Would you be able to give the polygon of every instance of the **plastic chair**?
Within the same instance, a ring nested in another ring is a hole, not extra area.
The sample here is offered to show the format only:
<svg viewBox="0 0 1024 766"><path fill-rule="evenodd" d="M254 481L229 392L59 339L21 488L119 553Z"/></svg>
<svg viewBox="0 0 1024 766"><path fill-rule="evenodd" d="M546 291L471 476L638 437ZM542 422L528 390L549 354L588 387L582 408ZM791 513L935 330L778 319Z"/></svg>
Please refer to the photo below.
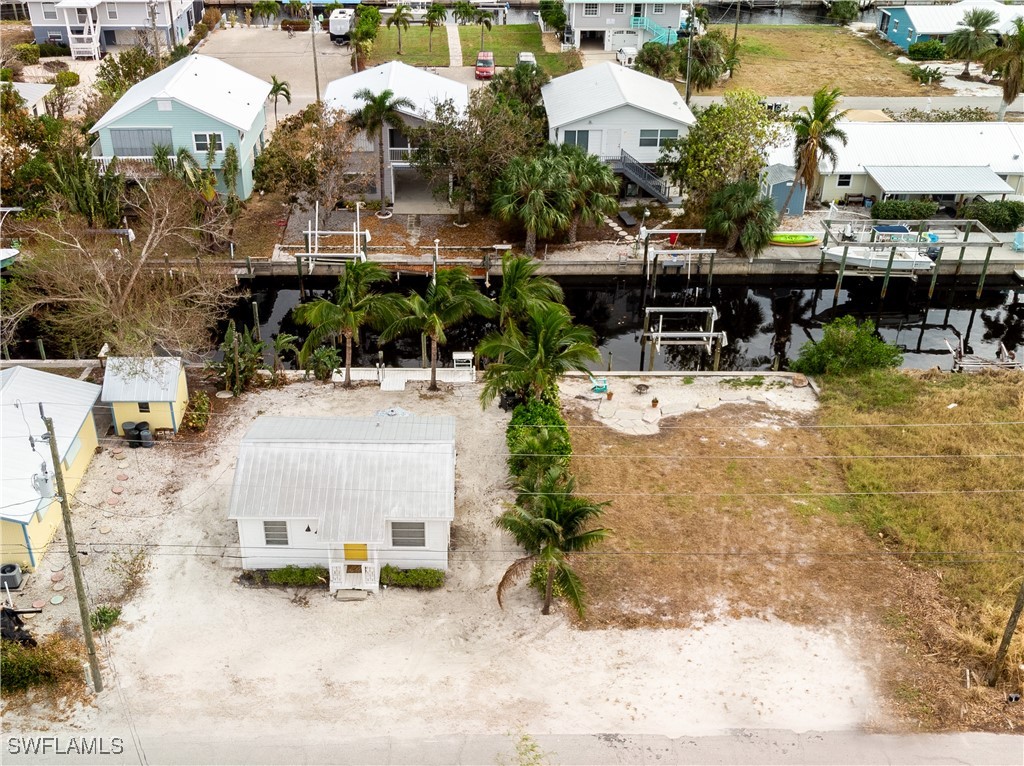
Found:
<svg viewBox="0 0 1024 766"><path fill-rule="evenodd" d="M597 393L606 393L608 390L607 378L596 378L591 374L587 373L592 385L592 392Z"/></svg>

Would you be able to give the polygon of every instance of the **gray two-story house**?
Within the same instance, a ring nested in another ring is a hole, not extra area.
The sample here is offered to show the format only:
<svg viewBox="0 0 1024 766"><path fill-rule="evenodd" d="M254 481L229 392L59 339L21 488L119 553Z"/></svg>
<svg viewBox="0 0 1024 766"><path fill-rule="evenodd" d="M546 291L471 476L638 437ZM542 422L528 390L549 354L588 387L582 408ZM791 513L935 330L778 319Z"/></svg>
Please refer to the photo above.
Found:
<svg viewBox="0 0 1024 766"><path fill-rule="evenodd" d="M688 0L666 0L662 2L587 2L583 0L564 0L568 20L563 41L574 46L611 51L624 47L634 47L639 50L646 42L658 42L670 45L674 44L687 27L690 4Z"/></svg>

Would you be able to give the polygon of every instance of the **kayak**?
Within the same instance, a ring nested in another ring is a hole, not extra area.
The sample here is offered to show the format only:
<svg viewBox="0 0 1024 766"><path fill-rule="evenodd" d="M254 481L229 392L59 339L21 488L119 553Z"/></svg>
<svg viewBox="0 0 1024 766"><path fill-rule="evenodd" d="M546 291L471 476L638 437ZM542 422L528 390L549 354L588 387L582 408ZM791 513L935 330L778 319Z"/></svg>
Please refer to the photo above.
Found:
<svg viewBox="0 0 1024 766"><path fill-rule="evenodd" d="M0 248L0 269L5 269L13 263L18 256L20 251L15 248Z"/></svg>
<svg viewBox="0 0 1024 766"><path fill-rule="evenodd" d="M819 236L813 234L793 232L777 232L771 236L770 240L772 244L784 246L801 247L811 246L820 244L821 240Z"/></svg>

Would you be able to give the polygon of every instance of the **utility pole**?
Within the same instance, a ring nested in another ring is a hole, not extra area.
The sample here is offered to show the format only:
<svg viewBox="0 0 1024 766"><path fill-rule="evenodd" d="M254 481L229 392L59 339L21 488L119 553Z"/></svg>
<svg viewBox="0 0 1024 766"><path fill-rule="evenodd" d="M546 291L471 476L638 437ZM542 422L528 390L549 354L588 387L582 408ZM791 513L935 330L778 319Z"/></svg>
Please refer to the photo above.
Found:
<svg viewBox="0 0 1024 766"><path fill-rule="evenodd" d="M158 70L163 68L162 63L162 56L161 49L157 27L156 12L156 0L149 0L148 4L149 16L153 34L153 41Z"/></svg>
<svg viewBox="0 0 1024 766"><path fill-rule="evenodd" d="M321 96L317 55L316 46L316 31L315 27L316 21L313 12L312 0L309 0L309 14L310 20L311 42L313 58L313 65L316 93L316 101L318 105L321 100Z"/></svg>
<svg viewBox="0 0 1024 766"><path fill-rule="evenodd" d="M737 47L738 30L738 26L740 18L740 14L741 6L739 0L736 0L736 10L734 28L734 34L732 44L734 54ZM733 72L732 65L730 66L729 73L731 78Z"/></svg>
<svg viewBox="0 0 1024 766"><path fill-rule="evenodd" d="M691 71L692 51L692 44L694 35L696 34L694 13L695 11L693 1L691 0L690 5L689 16L687 24L688 28L687 60L686 65L686 82L684 102L689 105L691 94L691 80L690 75Z"/></svg>
<svg viewBox="0 0 1024 766"><path fill-rule="evenodd" d="M986 679L987 685L991 687L995 686L1002 669L1005 658L1019 619L1024 607L1024 579L1022 579L1021 587L1000 643L995 659Z"/></svg>
<svg viewBox="0 0 1024 766"><path fill-rule="evenodd" d="M47 429L47 439L50 449L57 490L59 495L66 537L70 558L86 648L95 692L100 693L103 688L102 680L91 627L89 612L79 558L72 524L69 500L66 493L63 473L52 419L45 416L42 403L39 404L40 415Z"/></svg>

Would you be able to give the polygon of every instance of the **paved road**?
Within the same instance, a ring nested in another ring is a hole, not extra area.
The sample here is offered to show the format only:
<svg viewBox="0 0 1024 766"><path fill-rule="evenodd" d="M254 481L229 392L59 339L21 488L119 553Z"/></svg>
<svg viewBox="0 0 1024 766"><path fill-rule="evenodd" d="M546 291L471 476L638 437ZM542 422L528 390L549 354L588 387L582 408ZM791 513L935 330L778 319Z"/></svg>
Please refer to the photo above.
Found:
<svg viewBox="0 0 1024 766"><path fill-rule="evenodd" d="M878 109L887 108L899 111L911 108L927 109L930 103L932 110L945 110L963 107L984 107L995 113L1002 100L997 97L969 96L920 97L870 97L844 97L841 102L844 109ZM810 105L812 97L776 96L765 96L764 101L788 103L792 109ZM723 100L721 96L691 96L691 105L705 106L710 103ZM1019 119L1024 113L1024 95L1016 100L1007 113L1008 118L1014 111Z"/></svg>

